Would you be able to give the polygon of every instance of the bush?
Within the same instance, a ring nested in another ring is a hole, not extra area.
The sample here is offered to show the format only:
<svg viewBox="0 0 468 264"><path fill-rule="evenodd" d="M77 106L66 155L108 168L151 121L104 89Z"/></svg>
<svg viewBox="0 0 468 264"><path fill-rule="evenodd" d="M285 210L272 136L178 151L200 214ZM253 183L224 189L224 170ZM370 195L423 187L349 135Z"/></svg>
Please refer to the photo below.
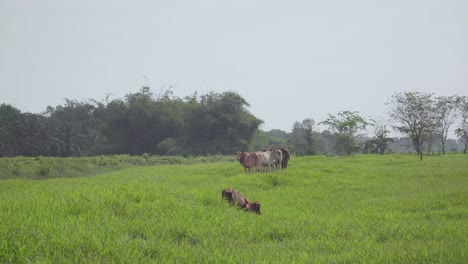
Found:
<svg viewBox="0 0 468 264"><path fill-rule="evenodd" d="M35 171L35 174L41 177L44 177L49 175L52 166L47 162L43 160L41 160L38 165Z"/></svg>

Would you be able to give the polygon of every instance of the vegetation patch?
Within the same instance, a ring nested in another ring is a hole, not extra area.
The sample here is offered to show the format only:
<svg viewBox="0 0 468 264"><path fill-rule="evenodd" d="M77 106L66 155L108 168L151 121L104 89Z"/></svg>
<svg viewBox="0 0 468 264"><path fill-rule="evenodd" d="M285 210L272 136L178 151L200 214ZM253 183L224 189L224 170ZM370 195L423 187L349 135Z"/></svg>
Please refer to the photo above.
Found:
<svg viewBox="0 0 468 264"><path fill-rule="evenodd" d="M218 155L190 157L176 156L152 156L147 154L142 156L120 155L73 158L43 157L26 157L0 158L0 179L12 179L16 178L39 179L80 177L96 175L100 173L114 171L126 168L140 166L169 165L175 164L184 165L203 163L209 163L235 161L234 157Z"/></svg>

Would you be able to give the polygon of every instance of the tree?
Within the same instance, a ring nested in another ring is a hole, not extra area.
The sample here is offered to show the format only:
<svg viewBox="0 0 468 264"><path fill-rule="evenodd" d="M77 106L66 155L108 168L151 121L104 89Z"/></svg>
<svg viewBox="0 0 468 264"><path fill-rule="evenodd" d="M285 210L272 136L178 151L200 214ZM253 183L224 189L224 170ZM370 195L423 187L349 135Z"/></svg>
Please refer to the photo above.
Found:
<svg viewBox="0 0 468 264"><path fill-rule="evenodd" d="M1 104L0 107L0 156L11 156L18 155L18 145L20 142L18 138L18 134L20 126L20 121L22 117L21 111L14 107L10 105L5 104Z"/></svg>
<svg viewBox="0 0 468 264"><path fill-rule="evenodd" d="M434 110L432 96L434 94L415 92L405 92L403 93L397 93L393 95L387 105L389 105L391 109L390 117L398 124L394 128L403 133L408 135L411 139L416 152L420 157L421 162L422 160L423 149L422 148L425 141L432 133L435 126Z"/></svg>
<svg viewBox="0 0 468 264"><path fill-rule="evenodd" d="M42 115L38 114L27 113L23 113L20 120L21 124L20 129L18 132L18 137L21 147L21 151L18 155L29 156L36 156L41 155L48 156L54 154L53 149L60 148L62 147L62 143L59 139L55 138L52 134L49 126L50 120L46 117Z"/></svg>
<svg viewBox="0 0 468 264"><path fill-rule="evenodd" d="M50 148L56 144L60 144L60 142L52 137L48 128L48 119L43 115L28 113L24 113L10 105L2 104L0 107L0 156L16 156L20 155L25 156L50 155Z"/></svg>
<svg viewBox="0 0 468 264"><path fill-rule="evenodd" d="M145 153L154 153L159 142L170 136L165 133L164 134L168 120L161 112L160 102L155 100L154 95L151 91L150 88L145 86L141 88L139 92L132 94L127 94L125 97L125 104L127 107L127 121L125 145L126 152L131 154L138 155ZM174 138L180 135L174 135L173 138Z"/></svg>
<svg viewBox="0 0 468 264"><path fill-rule="evenodd" d="M350 155L355 152L359 151L360 147L356 139L356 134L361 130L365 130L367 125L371 124L368 122L356 112L348 111L341 111L336 116L329 114L327 119L319 123L320 124L328 125L330 129L335 133L335 146L337 153Z"/></svg>
<svg viewBox="0 0 468 264"><path fill-rule="evenodd" d="M127 148L128 144L129 130L129 116L128 105L123 100L115 99L108 103L100 105L95 112L95 117L99 120L97 130L98 128L95 146L93 149L93 154L118 154L129 153Z"/></svg>
<svg viewBox="0 0 468 264"><path fill-rule="evenodd" d="M268 131L264 131L260 129L256 131L255 135L249 144L249 145L247 150L252 152L261 150L269 148L282 148L288 146L288 139L290 138L290 134L288 132L277 129L275 129ZM245 149L239 149L243 151Z"/></svg>
<svg viewBox="0 0 468 264"><path fill-rule="evenodd" d="M182 142L186 150L196 154L211 154L220 153L225 154L232 153L239 149L248 150L250 144L263 121L252 115L246 108L250 106L245 99L235 92L229 92L219 93L211 92L208 94L202 95L199 100L196 98L189 98L188 102L188 109L186 121L186 127Z"/></svg>
<svg viewBox="0 0 468 264"><path fill-rule="evenodd" d="M384 124L380 121L376 122L375 121L373 125L375 129L373 137L367 141L366 140L365 149L369 152L375 154L379 154L383 155L388 148L390 142L393 142L393 139L388 137L388 135L390 132L387 128L385 124Z"/></svg>
<svg viewBox="0 0 468 264"><path fill-rule="evenodd" d="M336 149L335 144L335 136L328 130L324 130L320 133L317 133L317 146L321 154L331 155L334 151Z"/></svg>
<svg viewBox="0 0 468 264"><path fill-rule="evenodd" d="M108 154L141 154L145 153L156 154L213 154L218 153L227 154L240 149L247 150L263 121L252 115L246 108L250 106L245 99L235 92L216 93L212 92L200 97L195 94L183 100L174 96L171 90L163 90L155 95L149 87L145 86L135 93L128 94L122 99L108 100L108 95L103 103L92 99L89 103L66 99L66 104L55 107L50 107L42 114L21 113L18 109L4 104L0 104L0 156L35 155L74 156Z"/></svg>
<svg viewBox="0 0 468 264"><path fill-rule="evenodd" d="M445 155L445 144L447 139L449 128L454 122L457 116L457 107L460 100L458 96L442 96L436 98L435 103L435 119L436 126L435 131L437 136L438 135L441 141L442 147L442 154Z"/></svg>
<svg viewBox="0 0 468 264"><path fill-rule="evenodd" d="M300 122L296 121L293 125L292 134L292 140L291 142L295 151L298 153L306 155L317 155L316 139L314 133L315 126L315 122L313 118L307 118Z"/></svg>
<svg viewBox="0 0 468 264"><path fill-rule="evenodd" d="M269 142L270 136L264 131L259 129L259 130L256 131L255 135L250 143L248 147L248 149L240 149L238 150L245 151L250 151L252 152L264 149L265 147L269 147Z"/></svg>
<svg viewBox="0 0 468 264"><path fill-rule="evenodd" d="M87 102L79 102L75 100L71 100L65 99L66 101L65 105L61 106L60 105L54 108L49 106L47 109L46 113L49 117L49 135L58 142L61 144L54 144L55 148L52 150L54 155L59 155L64 157L77 156L82 156L95 141L96 133L96 120L94 116L95 105Z"/></svg>
<svg viewBox="0 0 468 264"><path fill-rule="evenodd" d="M167 138L157 144L157 150L163 154L173 153L176 149L177 146L176 141L176 140L171 138Z"/></svg>
<svg viewBox="0 0 468 264"><path fill-rule="evenodd" d="M461 120L460 127L455 130L456 135L463 141L464 145L464 154L468 153L467 152L468 144L468 97L464 96L459 98L459 110L461 118Z"/></svg>

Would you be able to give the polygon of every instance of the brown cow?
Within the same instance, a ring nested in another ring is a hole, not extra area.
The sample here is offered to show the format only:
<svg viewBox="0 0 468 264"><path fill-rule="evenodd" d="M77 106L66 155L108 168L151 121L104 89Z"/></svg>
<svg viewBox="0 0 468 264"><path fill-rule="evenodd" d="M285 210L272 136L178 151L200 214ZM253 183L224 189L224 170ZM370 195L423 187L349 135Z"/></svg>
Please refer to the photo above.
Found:
<svg viewBox="0 0 468 264"><path fill-rule="evenodd" d="M247 203L246 210L249 210L255 212L255 213L260 215L261 214L260 210L261 204L257 202L252 202L248 204Z"/></svg>
<svg viewBox="0 0 468 264"><path fill-rule="evenodd" d="M238 151L233 154L235 155L237 159L244 168L245 174L250 173L255 167L255 172L258 172L260 165L260 158L258 154L257 153L253 153L243 152Z"/></svg>
<svg viewBox="0 0 468 264"><path fill-rule="evenodd" d="M222 196L223 198L228 200L229 203L232 203L233 201L232 193L236 190L233 189L226 189L222 191Z"/></svg>
<svg viewBox="0 0 468 264"><path fill-rule="evenodd" d="M258 213L256 214L261 214L260 210L261 204L257 202L251 202L244 196L239 192L233 189L227 189L222 191L222 197L228 200L230 204L234 204L239 206L239 207L248 211L252 211Z"/></svg>

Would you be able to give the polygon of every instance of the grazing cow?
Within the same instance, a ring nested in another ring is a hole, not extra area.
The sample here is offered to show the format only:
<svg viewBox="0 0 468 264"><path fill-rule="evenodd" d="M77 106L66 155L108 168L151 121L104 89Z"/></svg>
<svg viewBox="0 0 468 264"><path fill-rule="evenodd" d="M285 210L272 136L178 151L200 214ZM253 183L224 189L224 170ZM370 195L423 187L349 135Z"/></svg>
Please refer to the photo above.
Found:
<svg viewBox="0 0 468 264"><path fill-rule="evenodd" d="M234 153L234 156L235 154L237 159L244 168L246 174L251 172L254 167L256 172L259 170L260 162L260 158L258 154L257 153L253 153L243 152L238 151Z"/></svg>
<svg viewBox="0 0 468 264"><path fill-rule="evenodd" d="M222 191L222 196L225 200L226 198L230 204L234 204L239 206L239 207L248 211L252 211L258 214L261 214L260 210L261 204L257 202L251 202L244 196L239 192L233 189L226 189Z"/></svg>
<svg viewBox="0 0 468 264"><path fill-rule="evenodd" d="M289 150L285 148L280 148L280 149L282 153L283 158L282 159L282 168L285 169L287 168L288 164L288 162L291 156Z"/></svg>
<svg viewBox="0 0 468 264"><path fill-rule="evenodd" d="M236 190L233 189L226 189L222 191L222 197L227 200L228 200L229 203L232 203L233 201L232 193Z"/></svg>
<svg viewBox="0 0 468 264"><path fill-rule="evenodd" d="M232 196L234 204L235 204L241 207L241 208L245 208L248 203L249 203L248 199L245 197L239 192L235 190L232 192Z"/></svg>
<svg viewBox="0 0 468 264"><path fill-rule="evenodd" d="M257 202L251 202L246 205L246 210L255 212L255 213L260 215L261 214L260 210L261 206L261 204Z"/></svg>

